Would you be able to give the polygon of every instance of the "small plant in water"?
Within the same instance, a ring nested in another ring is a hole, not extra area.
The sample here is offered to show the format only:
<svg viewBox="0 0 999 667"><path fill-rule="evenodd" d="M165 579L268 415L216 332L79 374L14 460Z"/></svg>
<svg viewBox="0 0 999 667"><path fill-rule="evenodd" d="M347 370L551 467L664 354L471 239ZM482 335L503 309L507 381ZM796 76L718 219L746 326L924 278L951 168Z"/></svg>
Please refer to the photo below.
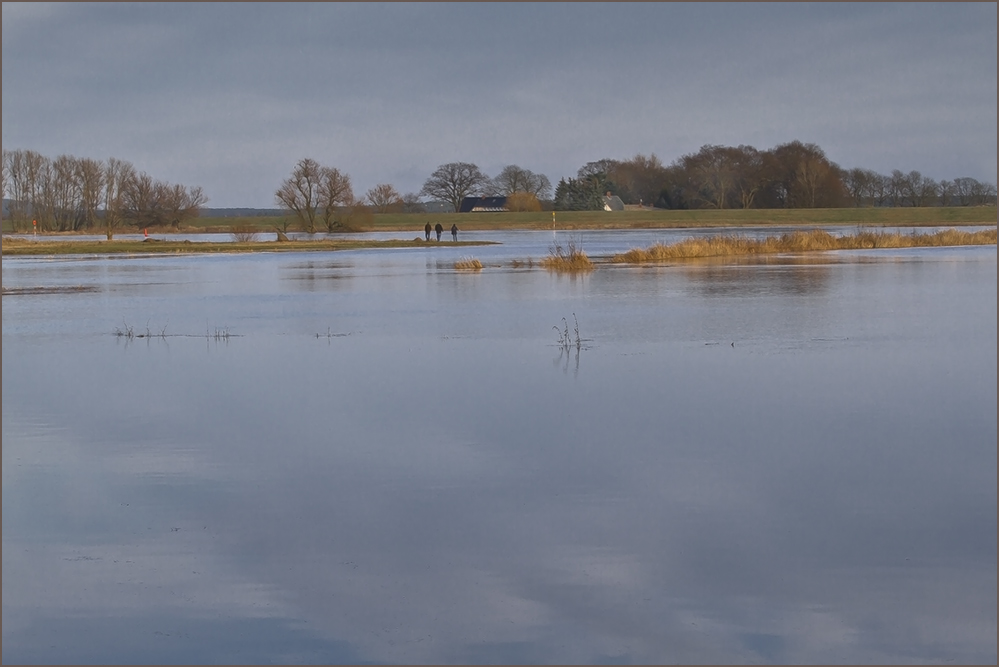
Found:
<svg viewBox="0 0 999 667"><path fill-rule="evenodd" d="M570 272L589 271L595 268L593 263L579 246L575 240L570 239L564 247L555 239L549 249L549 255L541 260L540 264L547 269L559 272Z"/></svg>
<svg viewBox="0 0 999 667"><path fill-rule="evenodd" d="M123 320L123 324L122 328L115 328L114 334L116 337L123 338L130 340L134 338L134 329L125 322Z"/></svg>
<svg viewBox="0 0 999 667"><path fill-rule="evenodd" d="M574 345L578 350L581 349L582 340L580 336L578 322L575 313L573 313L574 323L574 328L571 333L566 318L562 318L563 325L561 329L558 325L553 325L553 329L558 333L558 345L562 348L567 350Z"/></svg>
<svg viewBox="0 0 999 667"><path fill-rule="evenodd" d="M482 270L483 266L480 260L470 257L463 257L454 263L454 269L459 270L470 270L477 271Z"/></svg>

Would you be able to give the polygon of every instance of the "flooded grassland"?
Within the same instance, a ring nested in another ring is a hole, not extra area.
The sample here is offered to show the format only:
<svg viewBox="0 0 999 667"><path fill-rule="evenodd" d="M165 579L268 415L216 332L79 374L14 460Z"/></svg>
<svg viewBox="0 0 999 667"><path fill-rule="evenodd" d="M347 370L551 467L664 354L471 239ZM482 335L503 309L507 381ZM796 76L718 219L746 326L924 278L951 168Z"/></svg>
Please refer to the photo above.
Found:
<svg viewBox="0 0 999 667"><path fill-rule="evenodd" d="M988 246L853 250L719 261L605 264L592 271L558 275L539 266L554 241L546 232L467 233L467 240L502 241L498 245L212 255L3 257L3 301L3 662L239 662L647 663L982 662L996 661L996 247ZM666 232L584 232L573 239L593 258L674 240ZM482 267L455 267L473 254Z"/></svg>

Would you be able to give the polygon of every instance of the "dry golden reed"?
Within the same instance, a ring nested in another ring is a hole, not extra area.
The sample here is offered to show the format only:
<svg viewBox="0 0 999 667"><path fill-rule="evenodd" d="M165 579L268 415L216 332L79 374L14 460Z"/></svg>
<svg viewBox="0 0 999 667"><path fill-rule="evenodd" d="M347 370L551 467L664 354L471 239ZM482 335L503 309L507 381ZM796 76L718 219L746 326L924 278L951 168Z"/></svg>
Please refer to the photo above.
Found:
<svg viewBox="0 0 999 667"><path fill-rule="evenodd" d="M856 234L838 237L821 230L793 232L761 239L754 239L742 236L721 235L701 238L691 238L672 244L658 243L644 249L634 249L614 256L611 261L627 263L642 263L684 259L764 254L856 249L922 247L997 244L996 228L972 232L948 229L929 234L904 234L896 232L872 231L861 231Z"/></svg>
<svg viewBox="0 0 999 667"><path fill-rule="evenodd" d="M539 264L549 270L559 272L577 272L590 271L595 268L593 263L586 254L574 241L570 240L564 247L556 241L549 249L549 255L541 259Z"/></svg>
<svg viewBox="0 0 999 667"><path fill-rule="evenodd" d="M454 263L454 269L459 270L472 270L477 271L482 270L483 266L480 260L473 258L462 258Z"/></svg>

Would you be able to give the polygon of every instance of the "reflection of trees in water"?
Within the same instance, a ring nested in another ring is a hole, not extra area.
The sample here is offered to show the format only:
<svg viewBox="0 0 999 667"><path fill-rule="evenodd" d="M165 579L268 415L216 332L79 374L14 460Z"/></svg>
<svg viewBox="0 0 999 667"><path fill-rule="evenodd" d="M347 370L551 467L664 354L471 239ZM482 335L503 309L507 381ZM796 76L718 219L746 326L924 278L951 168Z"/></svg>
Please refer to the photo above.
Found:
<svg viewBox="0 0 999 667"><path fill-rule="evenodd" d="M701 266L685 268L681 271L699 294L707 296L820 295L827 290L832 271L828 266L811 263L798 265L785 263L774 265L747 265Z"/></svg>

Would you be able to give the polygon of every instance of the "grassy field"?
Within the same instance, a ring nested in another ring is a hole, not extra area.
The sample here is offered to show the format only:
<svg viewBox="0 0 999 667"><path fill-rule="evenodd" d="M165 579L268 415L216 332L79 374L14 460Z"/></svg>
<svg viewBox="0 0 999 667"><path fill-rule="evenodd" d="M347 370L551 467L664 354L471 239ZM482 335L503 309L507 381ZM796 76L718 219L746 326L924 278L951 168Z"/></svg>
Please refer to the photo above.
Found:
<svg viewBox="0 0 999 667"><path fill-rule="evenodd" d="M997 211L995 207L928 207L924 208L860 208L765 210L673 210L651 209L613 212L597 211L555 211L555 227L564 230L591 229L691 228L699 227L857 225L875 227L997 224ZM531 229L552 229L552 212L528 213L398 214L375 214L373 222L361 231L407 231L416 234L421 233L426 222L456 223L461 231ZM250 218L202 218L188 224L192 230L228 231L234 226L242 225L270 231L283 226L286 220L282 218Z"/></svg>
<svg viewBox="0 0 999 667"><path fill-rule="evenodd" d="M854 225L868 227L951 226L997 224L997 208L993 207L869 208L742 210L672 210L650 209L613 212L595 211L561 211L555 213L555 227L561 230L657 228L698 228L755 226L787 226ZM456 222L461 231L532 229L552 229L552 212L526 213L402 214L375 214L373 222L359 231L403 232L422 236L425 223L441 221L445 228ZM257 217L199 218L187 221L181 229L149 229L156 234L181 233L230 233L237 228L272 233L277 229L297 230L290 217L272 217ZM2 223L4 232L10 232L9 220ZM135 229L120 229L119 234L140 231Z"/></svg>

